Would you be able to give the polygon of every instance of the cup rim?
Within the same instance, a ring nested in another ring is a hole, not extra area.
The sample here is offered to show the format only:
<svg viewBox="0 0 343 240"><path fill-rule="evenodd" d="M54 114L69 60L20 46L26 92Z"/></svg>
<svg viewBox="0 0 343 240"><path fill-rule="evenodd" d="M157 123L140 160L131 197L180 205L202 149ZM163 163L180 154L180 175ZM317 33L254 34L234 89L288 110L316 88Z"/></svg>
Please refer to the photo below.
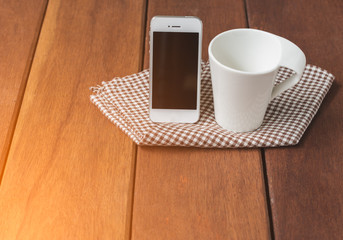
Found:
<svg viewBox="0 0 343 240"><path fill-rule="evenodd" d="M281 66L279 64L281 59L281 55L280 53L279 61L273 67L268 70L252 72L243 71L239 70L236 69L223 64L214 57L212 53L212 46L215 40L229 32L244 31L259 32L268 35L273 38L277 40L277 36L271 33L262 30L250 28L236 28L238 29L233 29L222 32L215 36L211 41L208 48L209 59L213 60L214 61L222 67L233 72L246 75L261 75L273 72L274 71ZM281 43L278 41L280 45L280 49L281 47Z"/></svg>

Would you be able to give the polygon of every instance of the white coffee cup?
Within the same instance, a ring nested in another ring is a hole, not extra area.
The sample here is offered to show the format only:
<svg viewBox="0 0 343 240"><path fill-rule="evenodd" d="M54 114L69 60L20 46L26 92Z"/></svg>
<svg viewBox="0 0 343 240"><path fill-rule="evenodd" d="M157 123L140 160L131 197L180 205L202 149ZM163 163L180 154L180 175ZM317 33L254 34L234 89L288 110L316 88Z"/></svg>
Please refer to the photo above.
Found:
<svg viewBox="0 0 343 240"><path fill-rule="evenodd" d="M306 59L304 54L299 47L288 40L270 33L264 31L253 29L234 29L222 33L216 36L211 42L208 50L209 54L213 93L214 103L215 119L220 126L228 130L236 132L241 132L252 131L261 126L267 107L270 101L284 91L292 87L300 80L306 64ZM293 76L274 87L274 81L278 71L281 66L289 68L297 72Z"/></svg>

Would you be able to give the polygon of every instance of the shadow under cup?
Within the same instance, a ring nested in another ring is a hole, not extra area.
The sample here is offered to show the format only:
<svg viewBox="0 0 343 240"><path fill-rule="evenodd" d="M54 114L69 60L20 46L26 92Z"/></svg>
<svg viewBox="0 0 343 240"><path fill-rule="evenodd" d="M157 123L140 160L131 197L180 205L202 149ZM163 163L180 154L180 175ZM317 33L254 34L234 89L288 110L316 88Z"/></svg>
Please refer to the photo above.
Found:
<svg viewBox="0 0 343 240"><path fill-rule="evenodd" d="M235 29L217 35L211 42L209 46L209 53L213 92L215 117L218 124L228 130L238 132L245 132L257 129L262 123L268 104L271 99L271 94L275 77L277 73L282 52L281 43L275 35L263 31L251 29Z"/></svg>

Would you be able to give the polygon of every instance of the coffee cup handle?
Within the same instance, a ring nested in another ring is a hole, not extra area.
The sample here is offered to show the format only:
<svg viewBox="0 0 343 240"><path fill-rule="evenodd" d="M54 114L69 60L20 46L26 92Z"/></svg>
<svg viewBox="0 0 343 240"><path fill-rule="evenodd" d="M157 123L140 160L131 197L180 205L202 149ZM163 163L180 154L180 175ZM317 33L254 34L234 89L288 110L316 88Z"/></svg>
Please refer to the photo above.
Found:
<svg viewBox="0 0 343 240"><path fill-rule="evenodd" d="M295 74L289 78L285 80L278 85L273 88L271 96L271 100L286 90L292 87L296 84L298 83L301 78L306 65L306 58L303 52L300 48L290 41L284 38L277 36L280 41L282 49L282 54L281 58L280 65L286 67L295 71Z"/></svg>

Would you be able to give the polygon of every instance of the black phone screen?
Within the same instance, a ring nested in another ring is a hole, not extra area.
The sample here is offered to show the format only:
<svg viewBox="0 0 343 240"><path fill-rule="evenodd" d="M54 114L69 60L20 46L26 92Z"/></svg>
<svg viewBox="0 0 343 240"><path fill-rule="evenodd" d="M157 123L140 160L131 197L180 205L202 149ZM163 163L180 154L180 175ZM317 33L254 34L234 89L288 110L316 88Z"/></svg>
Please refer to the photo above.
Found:
<svg viewBox="0 0 343 240"><path fill-rule="evenodd" d="M152 103L152 108L163 109L196 109L197 105L197 86L198 64L199 33L187 32L153 32L153 48Z"/></svg>

